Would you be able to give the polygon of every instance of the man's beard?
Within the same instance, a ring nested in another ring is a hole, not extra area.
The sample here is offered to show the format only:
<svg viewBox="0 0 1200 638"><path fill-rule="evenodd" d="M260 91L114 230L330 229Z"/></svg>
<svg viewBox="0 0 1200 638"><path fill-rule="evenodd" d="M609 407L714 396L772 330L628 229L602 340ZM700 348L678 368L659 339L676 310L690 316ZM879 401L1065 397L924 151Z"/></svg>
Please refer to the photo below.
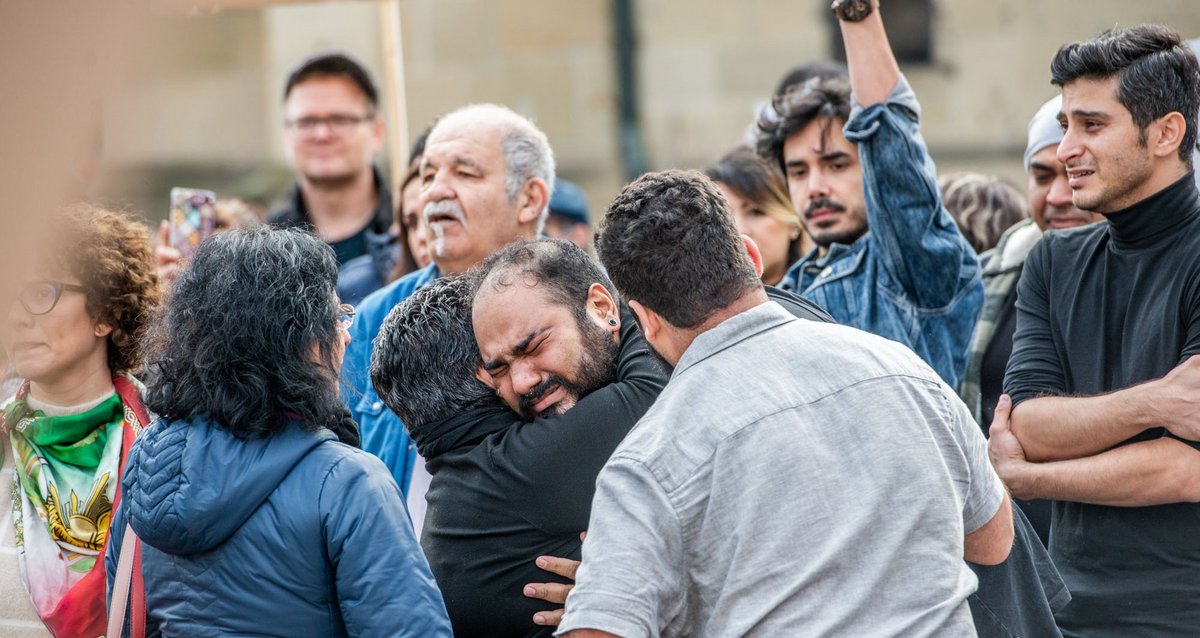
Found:
<svg viewBox="0 0 1200 638"><path fill-rule="evenodd" d="M585 318L577 320L583 344L583 355L575 371L574 380L569 380L559 374L551 374L528 393L518 397L518 414L523 420L530 421L537 417L553 416L566 411L557 404L551 406L537 414L533 414L533 408L548 390L552 390L556 386L561 387L567 397L576 402L591 392L615 381L618 355L620 346L610 333Z"/></svg>
<svg viewBox="0 0 1200 638"><path fill-rule="evenodd" d="M824 249L834 243L838 243L847 245L851 244L864 234L867 230L865 223L846 229L837 230L820 228L810 223L811 217L816 210L823 208L846 215L851 215L858 211L848 211L846 206L832 199L824 197L809 203L802 215L805 228L813 239L815 243ZM866 219L865 212L858 215L862 220Z"/></svg>

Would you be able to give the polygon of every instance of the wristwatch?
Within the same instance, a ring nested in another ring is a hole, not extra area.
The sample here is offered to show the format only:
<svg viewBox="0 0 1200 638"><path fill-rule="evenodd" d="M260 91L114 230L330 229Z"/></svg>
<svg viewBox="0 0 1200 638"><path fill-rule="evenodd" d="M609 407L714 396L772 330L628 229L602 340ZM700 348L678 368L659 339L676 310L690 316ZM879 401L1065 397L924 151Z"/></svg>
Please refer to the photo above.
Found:
<svg viewBox="0 0 1200 638"><path fill-rule="evenodd" d="M873 0L834 0L831 6L832 11L839 19L849 22L857 22L862 20L871 14L874 8L873 4Z"/></svg>

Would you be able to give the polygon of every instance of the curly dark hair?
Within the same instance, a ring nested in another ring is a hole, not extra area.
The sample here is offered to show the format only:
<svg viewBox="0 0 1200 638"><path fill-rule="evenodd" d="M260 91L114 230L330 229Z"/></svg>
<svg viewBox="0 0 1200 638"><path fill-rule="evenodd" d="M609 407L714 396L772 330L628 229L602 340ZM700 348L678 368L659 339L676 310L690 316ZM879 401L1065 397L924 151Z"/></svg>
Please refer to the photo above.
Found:
<svg viewBox="0 0 1200 638"><path fill-rule="evenodd" d="M398 415L419 445L426 442L421 432L427 425L482 405L501 405L494 392L475 377L475 371L480 362L480 352L472 328L471 306L475 283L475 270L462 275L442 278L419 289L389 312L375 340L370 369L372 384L383 402Z"/></svg>
<svg viewBox="0 0 1200 638"><path fill-rule="evenodd" d="M697 327L718 311L752 290L761 290L762 284L748 256L725 199L713 182L698 171L669 170L644 175L624 188L611 203L596 235L595 244L599 258L621 295L628 300L636 300L678 328L689 329Z"/></svg>
<svg viewBox="0 0 1200 638"><path fill-rule="evenodd" d="M848 120L851 110L851 89L847 78L835 76L831 77L815 76L801 84L792 86L786 93L773 99L772 109L773 113L760 115L757 124L758 136L756 142L756 150L761 157L778 167L782 173L787 174L783 153L787 139L804 130L811 122L825 120L827 128L839 119L843 124Z"/></svg>
<svg viewBox="0 0 1200 638"><path fill-rule="evenodd" d="M359 445L358 430L338 394L338 375L334 352L340 338L335 293L337 262L331 247L306 231L262 227L218 233L203 243L176 282L154 335L154 348L150 360L152 376L146 401L147 408L169 418L185 419L205 415L241 438L266 437L283 429L289 420L298 420L310 428L327 427L344 443Z"/></svg>
<svg viewBox="0 0 1200 638"><path fill-rule="evenodd" d="M804 257L803 229L799 215L793 207L784 176L775 164L769 163L748 147L738 147L723 156L715 163L704 170L705 175L715 182L722 184L749 201L769 216L786 225L788 229L797 232L797 238L789 240L786 259L789 266Z"/></svg>
<svg viewBox="0 0 1200 638"><path fill-rule="evenodd" d="M52 250L46 251L39 268L47 273L57 272L77 277L85 289L86 305L89 316L95 321L113 327L107 339L107 363L112 373L137 372L141 367L145 333L161 303L162 295L154 264L152 246L147 228L131 216L88 204L78 204L67 209L52 222L50 233Z"/></svg>
<svg viewBox="0 0 1200 638"><path fill-rule="evenodd" d="M1195 55L1174 31L1160 25L1142 25L1122 30L1106 30L1090 40L1065 45L1056 53L1051 66L1052 83L1061 87L1079 78L1103 80L1113 77L1118 78L1117 98L1129 111L1140 130L1139 143L1144 146L1147 141L1146 130L1151 122L1172 112L1178 112L1185 118L1187 126L1178 151L1180 157L1190 168L1197 143L1197 114L1200 109L1200 69Z"/></svg>

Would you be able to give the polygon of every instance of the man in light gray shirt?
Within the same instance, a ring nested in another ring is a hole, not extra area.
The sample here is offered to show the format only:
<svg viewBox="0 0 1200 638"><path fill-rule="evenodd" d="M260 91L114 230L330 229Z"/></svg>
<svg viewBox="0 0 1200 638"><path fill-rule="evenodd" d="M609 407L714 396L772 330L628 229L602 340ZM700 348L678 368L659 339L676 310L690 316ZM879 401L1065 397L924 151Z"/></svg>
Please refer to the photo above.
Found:
<svg viewBox="0 0 1200 638"><path fill-rule="evenodd" d="M994 565L1006 558L1014 536L1009 500L989 463L984 439L966 408L933 371L905 346L848 327L798 320L767 300L751 262L759 259L756 247L740 239L724 200L710 181L695 172L670 171L643 176L614 199L598 235L597 252L620 293L636 316L650 345L675 370L665 390L600 473L576 588L569 594L560 636L743 636L822 635L975 636L967 598L977 583L963 559Z"/></svg>

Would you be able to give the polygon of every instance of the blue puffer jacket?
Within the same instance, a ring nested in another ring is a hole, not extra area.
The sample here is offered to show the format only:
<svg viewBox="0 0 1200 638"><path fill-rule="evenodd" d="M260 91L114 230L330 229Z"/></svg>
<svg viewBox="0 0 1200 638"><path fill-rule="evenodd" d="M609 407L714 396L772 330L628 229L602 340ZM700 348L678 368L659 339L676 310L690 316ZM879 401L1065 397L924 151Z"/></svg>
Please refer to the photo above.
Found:
<svg viewBox="0 0 1200 638"><path fill-rule="evenodd" d="M305 431L295 424L267 439L241 440L205 418L186 421L158 420L140 436L130 451L122 485L123 499L114 517L107 569L111 587L127 518L143 542L143 570L147 595L148 635L181 636L451 636L445 605L410 525L402 496L384 465L377 458L339 442L329 430Z"/></svg>

